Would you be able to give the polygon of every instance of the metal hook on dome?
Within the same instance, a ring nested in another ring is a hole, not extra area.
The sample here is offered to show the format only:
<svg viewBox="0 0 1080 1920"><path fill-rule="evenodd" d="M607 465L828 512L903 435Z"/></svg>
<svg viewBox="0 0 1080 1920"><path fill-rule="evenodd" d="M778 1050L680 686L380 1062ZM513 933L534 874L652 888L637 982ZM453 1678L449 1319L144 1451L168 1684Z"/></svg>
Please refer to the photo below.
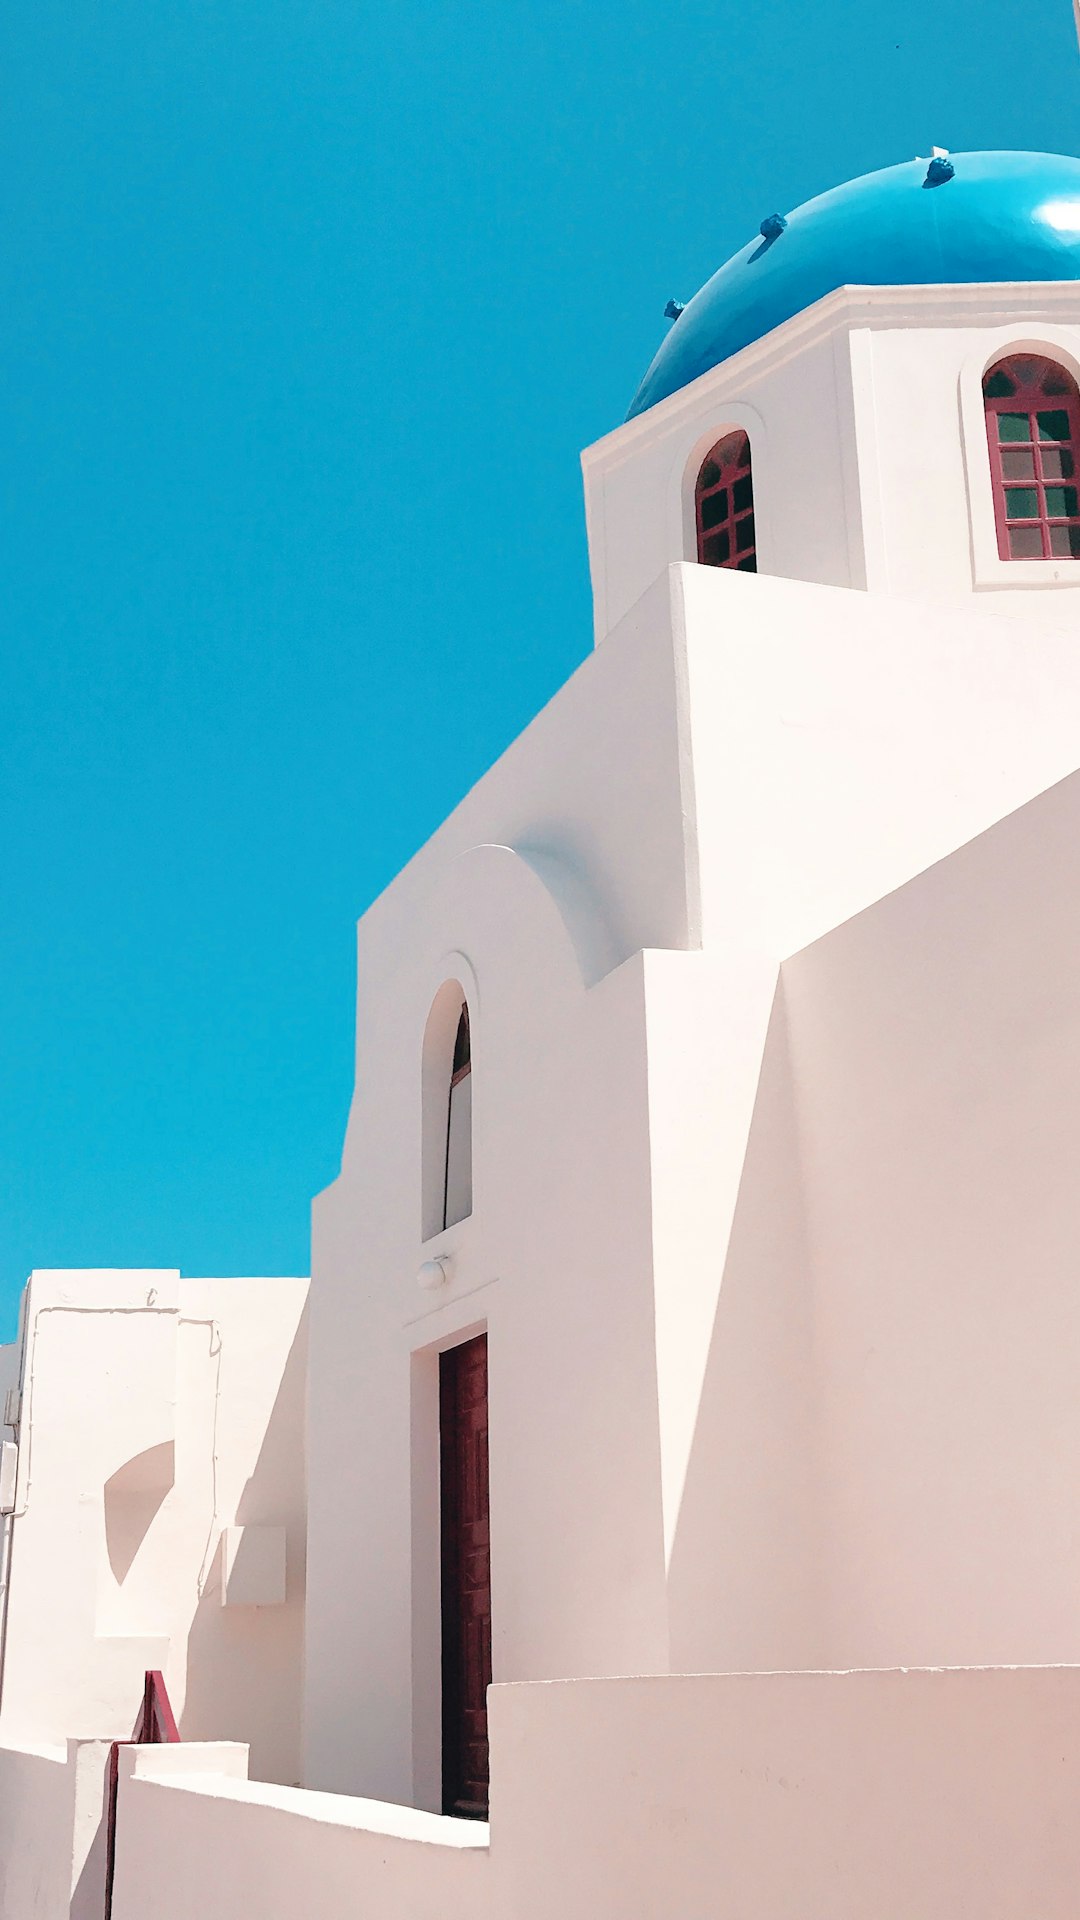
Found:
<svg viewBox="0 0 1080 1920"><path fill-rule="evenodd" d="M753 263L766 254L787 229L788 222L786 217L776 212L765 217L760 224L759 230L761 241L748 256L749 262Z"/></svg>
<svg viewBox="0 0 1080 1920"><path fill-rule="evenodd" d="M676 322L685 310L685 304L673 298L668 300L664 310L664 317Z"/></svg>
<svg viewBox="0 0 1080 1920"><path fill-rule="evenodd" d="M949 181L955 176L955 166L943 151L935 150L934 157L930 160L923 184L924 188L936 187Z"/></svg>

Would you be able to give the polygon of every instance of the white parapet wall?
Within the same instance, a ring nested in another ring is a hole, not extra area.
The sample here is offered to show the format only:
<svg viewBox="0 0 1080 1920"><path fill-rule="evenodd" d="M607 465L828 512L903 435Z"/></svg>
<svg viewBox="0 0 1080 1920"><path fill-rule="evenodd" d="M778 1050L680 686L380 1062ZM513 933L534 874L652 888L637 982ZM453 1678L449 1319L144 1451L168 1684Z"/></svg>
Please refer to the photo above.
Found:
<svg viewBox="0 0 1080 1920"><path fill-rule="evenodd" d="M491 1913L487 1826L366 1800L266 1785L223 1774L191 1772L183 1746L122 1751L113 1920L225 1920L309 1916L315 1920L449 1920L484 1920Z"/></svg>
<svg viewBox="0 0 1080 1920"><path fill-rule="evenodd" d="M68 1915L71 1890L73 1783L65 1747L4 1747L0 1747L0 1917L4 1920L60 1920Z"/></svg>
<svg viewBox="0 0 1080 1920"><path fill-rule="evenodd" d="M818 1920L1075 1920L1080 1871L1080 1667L786 1673L563 1683L495 1689L492 1699L493 1794L491 1815L497 1912L520 1920Z"/></svg>
<svg viewBox="0 0 1080 1920"><path fill-rule="evenodd" d="M0 1915L3 1920L103 1920L106 1840L106 1777L110 1743L91 1740L70 1740L65 1747L0 1747Z"/></svg>
<svg viewBox="0 0 1080 1920"><path fill-rule="evenodd" d="M238 1753L155 1748L125 1755L120 1788L115 1920L293 1920L299 1914L335 1920L699 1920L969 1920L1075 1920L1080 1876L1080 1667L742 1675L577 1681L498 1687L492 1691L492 1824L489 1828L375 1802L251 1783L238 1776ZM0 1920L35 1920L39 1909L2 1908Z"/></svg>
<svg viewBox="0 0 1080 1920"><path fill-rule="evenodd" d="M0 1920L105 1920L110 1756L112 1742L72 1739L64 1747L0 1745ZM188 1743L149 1749L121 1748L126 1773L131 1771L143 1754L164 1773L210 1775L218 1783L247 1776L250 1752L245 1744L223 1743Z"/></svg>
<svg viewBox="0 0 1080 1920"><path fill-rule="evenodd" d="M0 1348L0 1388L22 1376L14 1511L0 1527L0 1737L10 1746L63 1741L70 1736L127 1739L136 1720L147 1669L161 1669L185 1740L246 1739L259 1778L298 1779L306 1524L304 1448L307 1280L298 1277L183 1278L173 1270L38 1270L24 1294L21 1352Z"/></svg>

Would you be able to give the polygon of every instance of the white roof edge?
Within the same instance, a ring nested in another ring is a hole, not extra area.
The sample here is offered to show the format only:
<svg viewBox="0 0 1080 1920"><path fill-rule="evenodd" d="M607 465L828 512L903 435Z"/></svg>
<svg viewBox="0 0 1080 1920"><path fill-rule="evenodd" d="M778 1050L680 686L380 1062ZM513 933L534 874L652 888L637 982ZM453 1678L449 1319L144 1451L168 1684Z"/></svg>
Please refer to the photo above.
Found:
<svg viewBox="0 0 1080 1920"><path fill-rule="evenodd" d="M1036 317L1061 320L1060 305L1067 302L1071 319L1080 319L1080 285L1074 280L1052 281L946 283L877 286L854 283L835 289L654 405L618 425L583 450L580 457L586 471L621 459L652 431L678 418L681 408L696 406L710 381L719 385L734 374L739 379L777 367L839 326L886 326L909 323L918 315L934 311L939 325L969 325L973 308L985 309L986 324L995 326Z"/></svg>

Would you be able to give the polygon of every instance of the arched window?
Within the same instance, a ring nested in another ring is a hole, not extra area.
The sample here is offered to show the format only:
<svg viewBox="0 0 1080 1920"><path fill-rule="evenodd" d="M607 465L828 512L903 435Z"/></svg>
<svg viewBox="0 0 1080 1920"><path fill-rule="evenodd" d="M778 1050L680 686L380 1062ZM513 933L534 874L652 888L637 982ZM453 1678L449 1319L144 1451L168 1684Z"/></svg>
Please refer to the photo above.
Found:
<svg viewBox="0 0 1080 1920"><path fill-rule="evenodd" d="M1080 514L1076 481L1076 461L1080 444L1080 393L1073 375L1047 358L1020 353L997 362L982 379L999 555L1005 560L1080 558Z"/></svg>
<svg viewBox="0 0 1080 1920"><path fill-rule="evenodd" d="M461 983L451 978L442 984L431 1006L424 1034L421 1067L421 1193L422 1235L426 1241L467 1217L472 1211L472 1055L470 1014Z"/></svg>
<svg viewBox="0 0 1080 1920"><path fill-rule="evenodd" d="M732 431L715 444L705 459L697 477L695 496L698 562L708 565L757 572L756 547L750 445L746 432Z"/></svg>
<svg viewBox="0 0 1080 1920"><path fill-rule="evenodd" d="M450 1226L471 1214L472 1205L471 1041L468 1008L462 1004L457 1025L449 1090L446 1135L446 1153L443 1204L443 1227Z"/></svg>

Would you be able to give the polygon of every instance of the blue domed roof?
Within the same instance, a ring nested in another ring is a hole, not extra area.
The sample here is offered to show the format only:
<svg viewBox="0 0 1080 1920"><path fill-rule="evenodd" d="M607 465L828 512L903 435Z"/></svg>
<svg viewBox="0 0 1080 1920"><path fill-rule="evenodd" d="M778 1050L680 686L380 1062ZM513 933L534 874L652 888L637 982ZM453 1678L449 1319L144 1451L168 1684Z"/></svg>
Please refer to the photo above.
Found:
<svg viewBox="0 0 1080 1920"><path fill-rule="evenodd" d="M1023 281L1080 280L1080 160L1055 155L992 152L950 155L954 176L927 186L928 161L915 159L856 179L807 202L788 216L785 229L769 240L758 236L718 270L677 318L641 383L627 417L635 417L842 285L917 285Z"/></svg>

